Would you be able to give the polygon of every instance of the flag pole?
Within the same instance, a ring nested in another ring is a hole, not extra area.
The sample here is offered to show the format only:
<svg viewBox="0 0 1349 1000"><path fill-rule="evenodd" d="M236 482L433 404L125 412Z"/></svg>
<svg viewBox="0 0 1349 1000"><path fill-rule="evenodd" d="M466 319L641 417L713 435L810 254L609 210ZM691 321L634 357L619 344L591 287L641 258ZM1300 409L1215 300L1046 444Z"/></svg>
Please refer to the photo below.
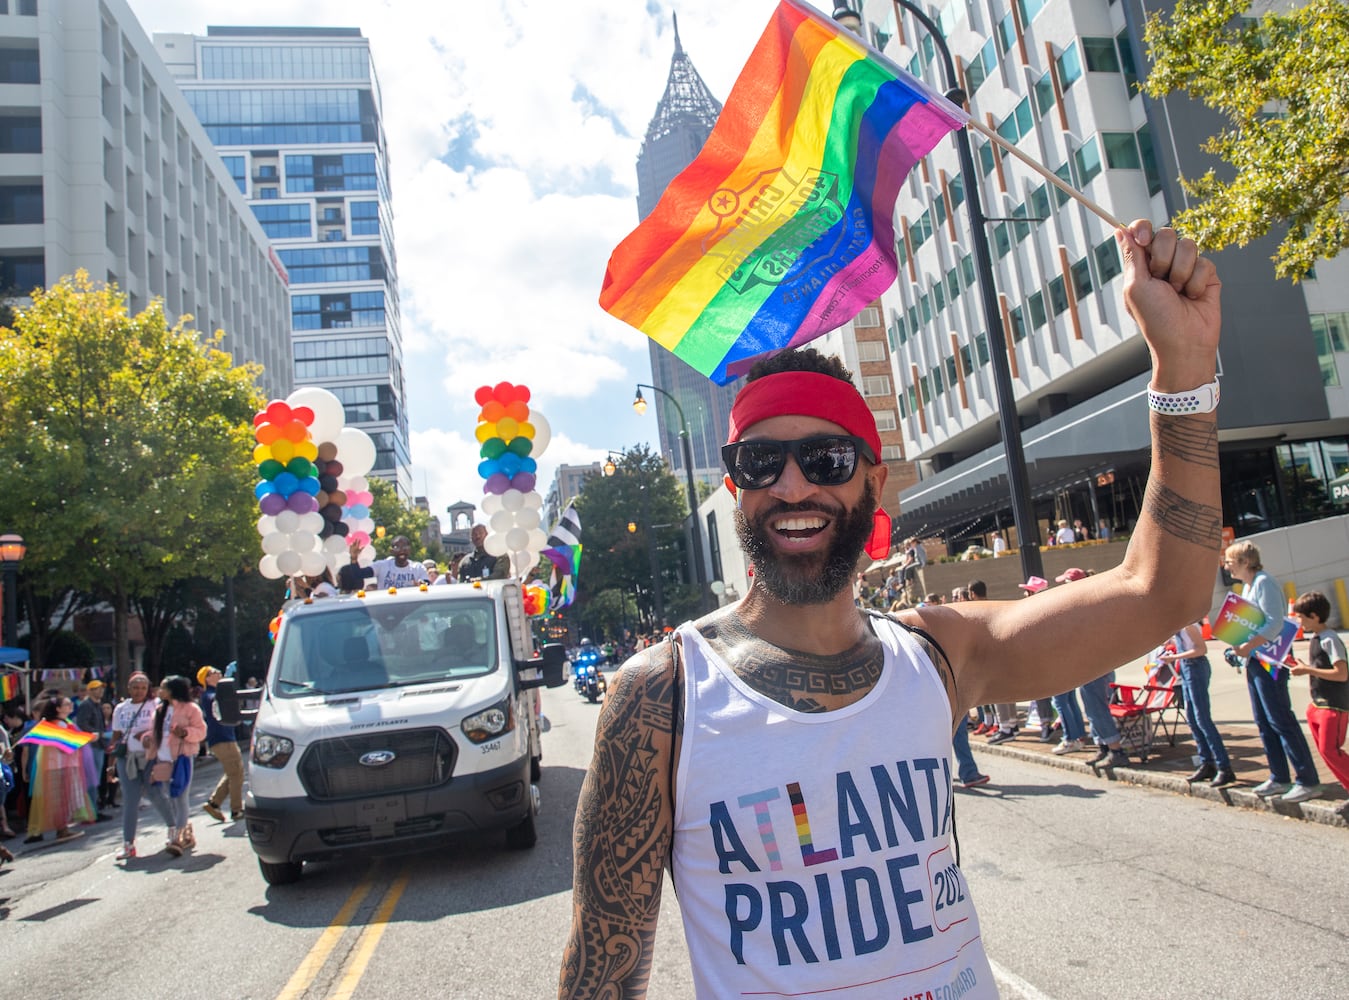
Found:
<svg viewBox="0 0 1349 1000"><path fill-rule="evenodd" d="M1097 203L1064 181L1054 173L991 129L979 122L972 114L968 119L968 125L999 146L1016 157L1045 178L1070 197L1074 199L1115 228L1127 230L1127 226Z"/></svg>

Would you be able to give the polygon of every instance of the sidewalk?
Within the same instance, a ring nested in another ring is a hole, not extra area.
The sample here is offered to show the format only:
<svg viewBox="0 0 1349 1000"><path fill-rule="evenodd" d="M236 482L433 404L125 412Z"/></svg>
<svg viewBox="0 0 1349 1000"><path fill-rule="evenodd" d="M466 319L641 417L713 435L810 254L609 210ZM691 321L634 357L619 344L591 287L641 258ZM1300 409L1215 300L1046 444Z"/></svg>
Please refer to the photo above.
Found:
<svg viewBox="0 0 1349 1000"><path fill-rule="evenodd" d="M1011 757L1096 777L1103 781L1121 781L1276 814L1349 829L1349 795L1329 771L1311 743L1304 716L1309 700L1307 678L1293 677L1290 688L1292 705L1308 741L1322 783L1323 797L1298 804L1261 799L1250 790L1268 777L1268 767L1257 730L1252 719L1245 674L1239 674L1222 659L1226 645L1210 641L1208 655L1213 668L1210 691L1213 718L1225 741L1239 784L1216 790L1205 783L1189 784L1185 779L1197 766L1194 743L1182 716L1174 748L1159 732L1144 764L1134 755L1130 767L1096 770L1087 765L1095 750L1057 756L1051 752L1056 743L1039 743L1039 730L1023 728L1016 739L992 747L982 737L971 735L971 747L980 755ZM1116 683L1142 684L1145 673L1143 657L1116 669ZM1294 655L1306 662L1308 644L1305 640L1294 643ZM986 767L992 778L991 788L997 785L997 768L992 765ZM1167 712L1168 724L1175 713Z"/></svg>

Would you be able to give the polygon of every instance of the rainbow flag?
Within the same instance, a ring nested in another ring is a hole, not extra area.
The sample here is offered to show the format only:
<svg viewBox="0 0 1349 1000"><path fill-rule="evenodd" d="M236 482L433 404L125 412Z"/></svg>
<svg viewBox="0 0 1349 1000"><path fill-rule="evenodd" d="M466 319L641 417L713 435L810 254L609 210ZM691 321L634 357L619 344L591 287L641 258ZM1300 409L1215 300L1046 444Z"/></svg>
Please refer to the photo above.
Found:
<svg viewBox="0 0 1349 1000"><path fill-rule="evenodd" d="M744 67L702 152L669 186L654 210L612 253L599 300L604 309L642 332L720 385L745 372L757 355L807 343L852 319L894 281L897 271L893 210L901 185L916 163L944 137L967 122L969 116L829 19L797 0L783 0Z"/></svg>
<svg viewBox="0 0 1349 1000"><path fill-rule="evenodd" d="M20 690L20 679L18 674L8 673L0 676L0 702L6 702L19 696Z"/></svg>
<svg viewBox="0 0 1349 1000"><path fill-rule="evenodd" d="M18 742L56 748L68 753L74 752L95 739L95 734L89 733L76 729L68 728L43 720L34 725Z"/></svg>
<svg viewBox="0 0 1349 1000"><path fill-rule="evenodd" d="M1269 621L1268 616L1256 604L1234 593L1228 593L1212 626L1213 637L1231 646L1242 645L1261 633ZM1280 635L1253 651L1252 656L1268 673L1277 678L1279 669L1291 648L1298 626L1297 619L1284 618Z"/></svg>

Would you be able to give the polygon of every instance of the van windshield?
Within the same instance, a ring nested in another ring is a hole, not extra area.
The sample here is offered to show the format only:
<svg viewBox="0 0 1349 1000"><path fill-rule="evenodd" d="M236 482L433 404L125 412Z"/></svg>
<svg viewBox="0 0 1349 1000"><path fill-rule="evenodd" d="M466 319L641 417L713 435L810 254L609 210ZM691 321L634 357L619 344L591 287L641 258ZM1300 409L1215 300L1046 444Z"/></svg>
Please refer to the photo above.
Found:
<svg viewBox="0 0 1349 1000"><path fill-rule="evenodd" d="M281 697L344 693L479 676L496 671L498 663L494 605L490 599L458 599L389 603L353 602L320 614L296 615L285 623L272 670L273 692Z"/></svg>

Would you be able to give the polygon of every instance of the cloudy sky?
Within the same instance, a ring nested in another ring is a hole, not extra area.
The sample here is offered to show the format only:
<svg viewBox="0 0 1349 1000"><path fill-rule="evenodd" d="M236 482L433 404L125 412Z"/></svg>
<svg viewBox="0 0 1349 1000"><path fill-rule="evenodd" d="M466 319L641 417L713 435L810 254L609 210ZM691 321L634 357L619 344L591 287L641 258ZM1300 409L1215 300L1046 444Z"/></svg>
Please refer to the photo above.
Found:
<svg viewBox="0 0 1349 1000"><path fill-rule="evenodd" d="M664 90L674 49L671 15L677 13L682 44L713 93L722 101L773 9L776 0L361 0L129 0L145 31L203 32L211 24L356 26L369 38L382 88L391 167L415 487L437 513L458 499L481 499L473 392L480 385L504 380L530 386L533 406L546 416L555 433L540 463L540 492L546 491L557 463L581 463L656 437L654 414L639 418L630 408L635 382L651 380L645 337L601 312L596 302L609 252L636 223L635 163L642 137Z"/></svg>

